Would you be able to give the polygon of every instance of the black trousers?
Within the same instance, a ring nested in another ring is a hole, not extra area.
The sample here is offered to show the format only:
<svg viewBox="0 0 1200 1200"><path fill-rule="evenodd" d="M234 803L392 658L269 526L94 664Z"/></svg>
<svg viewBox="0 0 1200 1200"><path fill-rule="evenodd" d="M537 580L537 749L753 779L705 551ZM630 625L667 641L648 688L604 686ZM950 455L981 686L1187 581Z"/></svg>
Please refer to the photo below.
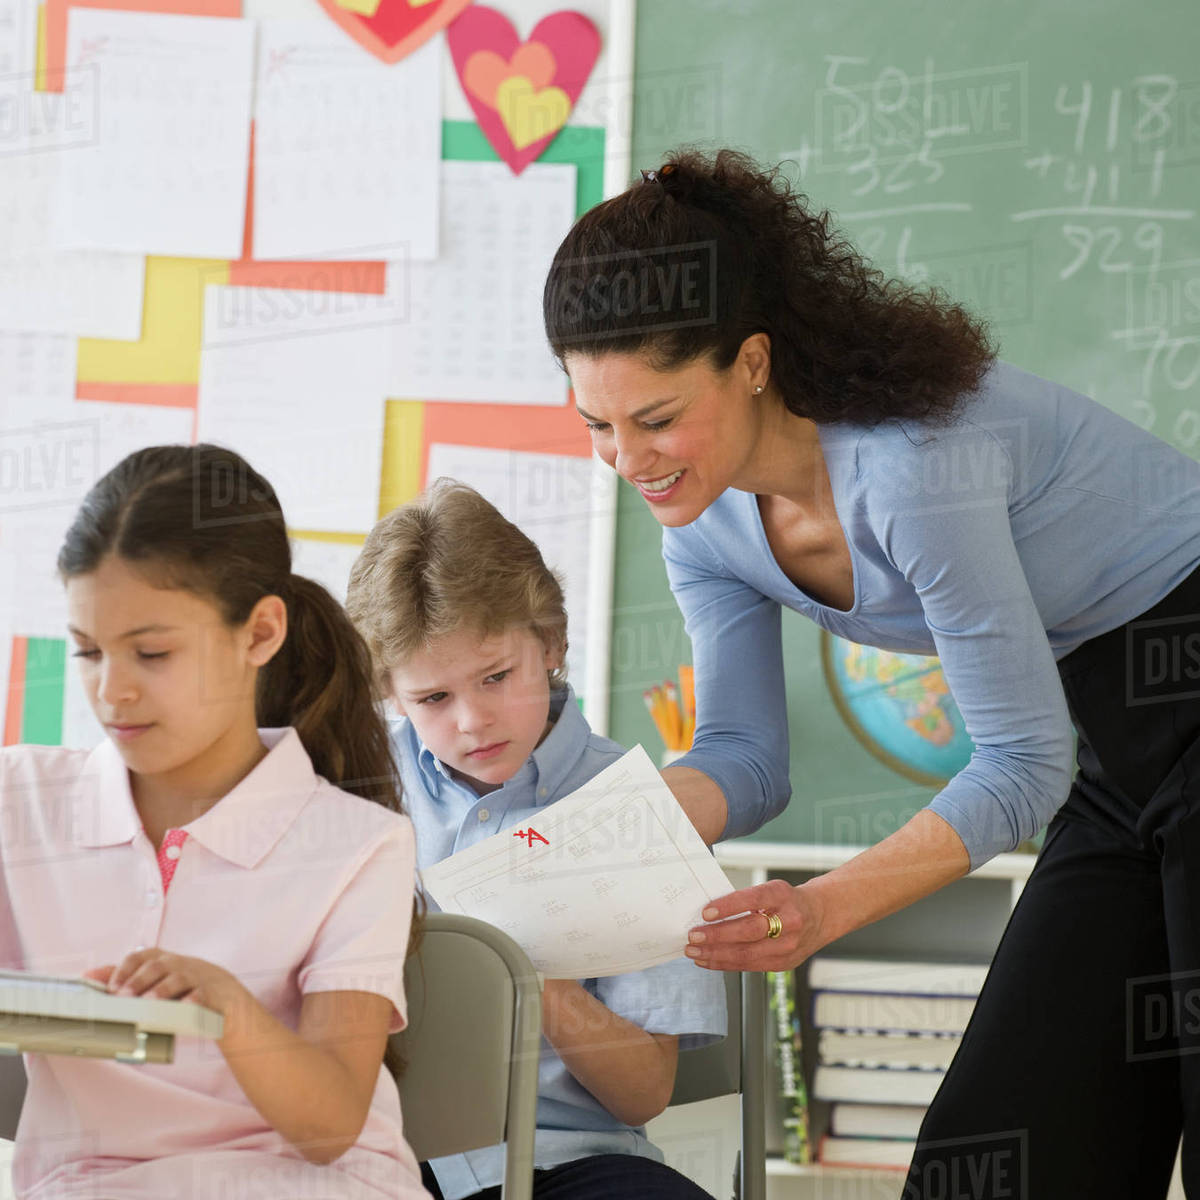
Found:
<svg viewBox="0 0 1200 1200"><path fill-rule="evenodd" d="M1078 740L1078 769L1067 800L1049 825L1045 843L1006 929L959 1050L923 1122L903 1195L906 1200L1156 1200L1164 1198L1182 1131L1184 1184L1189 1198L1200 1198L1200 576L1199 569L1157 605L1126 625L1083 644L1058 664Z"/></svg>
<svg viewBox="0 0 1200 1200"><path fill-rule="evenodd" d="M685 1177L666 1165L639 1155L611 1154L581 1158L555 1167L534 1170L533 1200L712 1200L711 1196ZM435 1200L444 1200L432 1171L426 1163L421 1163L422 1180ZM468 1200L499 1200L501 1190L498 1186L477 1193Z"/></svg>

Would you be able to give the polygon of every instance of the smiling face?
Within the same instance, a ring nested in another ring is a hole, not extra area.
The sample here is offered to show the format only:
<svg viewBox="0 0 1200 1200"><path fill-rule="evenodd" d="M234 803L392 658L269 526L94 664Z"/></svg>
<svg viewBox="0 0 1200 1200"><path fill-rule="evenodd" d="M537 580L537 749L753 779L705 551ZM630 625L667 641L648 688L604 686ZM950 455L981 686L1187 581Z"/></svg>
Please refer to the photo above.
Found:
<svg viewBox="0 0 1200 1200"><path fill-rule="evenodd" d="M257 669L269 661L286 636L286 608L278 596L263 597L242 626L230 627L214 602L186 589L155 587L123 560L110 555L93 571L68 578L66 589L70 632L89 704L134 776L134 789L173 788L180 794L203 795L209 786L221 788L251 747L258 745L254 700Z"/></svg>
<svg viewBox="0 0 1200 1200"><path fill-rule="evenodd" d="M706 358L695 359L677 370L657 371L644 354L609 352L594 356L570 354L564 359L580 414L587 423L598 456L638 489L658 520L665 526L682 526L695 520L722 492L752 475L752 462L768 410L767 398L754 392L766 384L769 373L769 346L764 335L754 335L743 344L742 353L727 371L716 370Z"/></svg>
<svg viewBox="0 0 1200 1200"><path fill-rule="evenodd" d="M519 770L549 731L549 672L561 665L562 655L546 648L533 629L515 625L499 634L481 637L476 630L462 629L437 638L389 672L392 700L413 725L422 742L454 776L482 795L499 787Z"/></svg>

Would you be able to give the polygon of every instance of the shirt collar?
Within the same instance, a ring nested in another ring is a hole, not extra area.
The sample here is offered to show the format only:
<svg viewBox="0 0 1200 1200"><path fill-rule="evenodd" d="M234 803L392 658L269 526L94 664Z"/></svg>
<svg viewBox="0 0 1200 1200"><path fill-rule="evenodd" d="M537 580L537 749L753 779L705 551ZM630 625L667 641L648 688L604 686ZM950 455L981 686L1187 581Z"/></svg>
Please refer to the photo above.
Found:
<svg viewBox="0 0 1200 1200"><path fill-rule="evenodd" d="M528 778L527 772L531 761L533 774L532 786L542 802L558 798L557 792L579 760L591 731L580 710L573 689L567 685L551 692L549 714L554 720L554 725L528 761L504 786L517 785ZM417 763L424 782L432 795L440 795L443 781L462 787L450 774L445 766L416 735L414 729L413 736L418 748Z"/></svg>
<svg viewBox="0 0 1200 1200"><path fill-rule="evenodd" d="M573 689L568 685L552 693L550 710L555 722L548 735L534 751L532 757L536 774L535 783L540 801L549 802L559 798L559 791L576 766L590 736L590 729L579 707Z"/></svg>
<svg viewBox="0 0 1200 1200"><path fill-rule="evenodd" d="M274 847L309 799L320 781L294 728L260 729L257 733L269 752L240 782L208 810L183 828L210 851L242 867L253 867ZM75 842L81 846L100 847L132 842L142 825L132 798L127 767L113 743L107 739L89 754L76 798Z"/></svg>

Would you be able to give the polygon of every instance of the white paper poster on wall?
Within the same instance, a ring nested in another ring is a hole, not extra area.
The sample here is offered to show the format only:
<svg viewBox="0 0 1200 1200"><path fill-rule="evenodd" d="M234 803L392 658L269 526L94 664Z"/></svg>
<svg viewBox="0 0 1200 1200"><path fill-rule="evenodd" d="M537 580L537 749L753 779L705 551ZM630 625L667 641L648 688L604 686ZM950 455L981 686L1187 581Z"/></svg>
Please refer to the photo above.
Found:
<svg viewBox="0 0 1200 1200"><path fill-rule="evenodd" d="M517 178L504 163L444 162L442 166L442 208L439 257L435 262L389 263L387 289L410 310L410 319L396 329L391 396L496 403L560 405L567 403L567 381L545 342L541 312L542 287L554 253L573 222L577 172L573 165L533 163Z"/></svg>
<svg viewBox="0 0 1200 1200"><path fill-rule="evenodd" d="M377 519L388 372L394 329L406 314L389 296L209 285L205 295L205 316L197 417L197 439L232 447L275 487L289 528L324 532L367 532Z"/></svg>
<svg viewBox="0 0 1200 1200"><path fill-rule="evenodd" d="M64 592L56 571L57 553L81 501L95 482L130 452L148 445L190 442L192 413L186 409L75 400L65 418L22 426L7 437L14 475L0 497L0 581L6 581L0 604L16 636L61 637L66 635L67 613ZM0 467L7 460L0 454Z"/></svg>
<svg viewBox="0 0 1200 1200"><path fill-rule="evenodd" d="M0 332L0 435L39 422L70 417L74 403L77 356L77 340L67 336L29 332ZM9 448L0 442L0 457ZM5 469L11 470L12 462L4 461Z"/></svg>
<svg viewBox="0 0 1200 1200"><path fill-rule="evenodd" d="M260 28L255 113L254 257L259 260L334 257L343 260L433 259L437 254L441 139L441 46L433 40L395 64L384 64L365 54L328 20L262 22Z"/></svg>
<svg viewBox="0 0 1200 1200"><path fill-rule="evenodd" d="M8 115L0 139L0 323L0 329L64 334L136 341L141 335L145 267L144 256L96 250L62 250L55 246L52 221L65 162L74 154L87 153L95 138L95 114L76 90L33 93L30 73L0 77L0 105ZM85 87L93 83L90 75L83 81Z"/></svg>
<svg viewBox="0 0 1200 1200"><path fill-rule="evenodd" d="M327 541L316 538L293 536L291 540L292 558L292 569L294 573L316 581L326 588L340 604L345 605L350 572L362 549L362 545Z"/></svg>
<svg viewBox="0 0 1200 1200"><path fill-rule="evenodd" d="M62 156L62 173L56 193L55 235L60 247L227 259L241 257L248 176L255 23L240 19L74 8L69 11L66 88L77 96L94 133L91 141Z"/></svg>

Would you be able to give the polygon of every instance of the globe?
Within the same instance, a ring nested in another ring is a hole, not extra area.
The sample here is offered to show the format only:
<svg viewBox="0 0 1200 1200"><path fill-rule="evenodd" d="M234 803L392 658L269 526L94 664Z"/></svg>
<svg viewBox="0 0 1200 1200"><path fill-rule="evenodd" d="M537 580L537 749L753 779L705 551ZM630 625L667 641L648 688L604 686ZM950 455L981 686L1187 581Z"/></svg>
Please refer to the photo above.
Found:
<svg viewBox="0 0 1200 1200"><path fill-rule="evenodd" d="M872 754L909 779L930 786L942 786L967 763L974 748L936 657L896 652L850 642L822 630L821 649L825 678L838 711L855 736Z"/></svg>

